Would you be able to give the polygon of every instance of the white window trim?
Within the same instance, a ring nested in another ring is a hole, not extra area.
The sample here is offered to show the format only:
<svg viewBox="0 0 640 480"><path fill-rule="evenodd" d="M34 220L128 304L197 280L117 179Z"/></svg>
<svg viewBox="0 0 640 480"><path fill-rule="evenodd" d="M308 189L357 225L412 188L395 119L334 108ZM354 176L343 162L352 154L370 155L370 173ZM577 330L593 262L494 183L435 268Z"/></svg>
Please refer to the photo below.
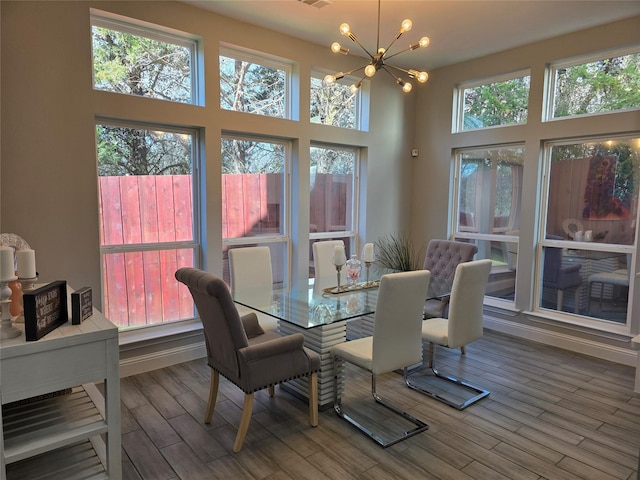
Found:
<svg viewBox="0 0 640 480"><path fill-rule="evenodd" d="M480 79L476 79L463 82L457 84L454 90L454 96L452 118L452 133L459 133L508 127L522 124L499 125L474 129L463 129L464 123L464 90L488 84L498 83L524 77L531 77L531 70L528 68L512 72L505 73Z"/></svg>
<svg viewBox="0 0 640 480"><path fill-rule="evenodd" d="M284 119L295 120L292 96L293 89L293 76L294 62L284 58L221 42L219 48L219 56L231 58L249 63L256 64L285 72L285 98ZM243 114L248 112L239 112Z"/></svg>
<svg viewBox="0 0 640 480"><path fill-rule="evenodd" d="M573 115L555 118L554 113L556 70L563 68L568 68L609 58L618 57L640 53L640 44L637 44L621 48L617 48L573 57L548 63L545 72L543 98L542 121L548 122L572 119L630 111L640 110L640 107L631 108L601 112Z"/></svg>
<svg viewBox="0 0 640 480"><path fill-rule="evenodd" d="M154 24L91 8L90 13L90 25L118 31L167 43L178 45L186 48L190 51L191 74L191 100L188 104L204 106L204 98L199 87L200 69L199 55L200 45L200 38L192 34ZM162 99L150 98L155 101ZM93 86L96 79L92 79Z"/></svg>

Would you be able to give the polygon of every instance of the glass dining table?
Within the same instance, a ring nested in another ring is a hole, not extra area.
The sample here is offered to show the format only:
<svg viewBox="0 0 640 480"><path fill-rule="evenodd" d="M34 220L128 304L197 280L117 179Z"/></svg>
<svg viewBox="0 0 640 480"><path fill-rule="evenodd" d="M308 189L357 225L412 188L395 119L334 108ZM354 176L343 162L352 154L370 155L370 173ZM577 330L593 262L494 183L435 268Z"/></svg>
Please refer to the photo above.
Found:
<svg viewBox="0 0 640 480"><path fill-rule="evenodd" d="M333 362L330 353L331 347L347 340L347 322L358 319L369 325L368 330L373 333L373 317L377 304L380 273L372 281L343 286L337 291L337 287L319 288L307 283L301 286L294 286L288 289L257 289L236 291L233 295L234 302L263 314L271 316L278 320L278 331L283 334L303 333L305 337L305 346L321 355L321 369L318 375L318 401L320 410L333 406L334 382ZM440 298L450 293L451 283L432 281L424 299ZM308 399L307 378L293 380L281 386L291 393ZM343 389L340 383L339 392Z"/></svg>

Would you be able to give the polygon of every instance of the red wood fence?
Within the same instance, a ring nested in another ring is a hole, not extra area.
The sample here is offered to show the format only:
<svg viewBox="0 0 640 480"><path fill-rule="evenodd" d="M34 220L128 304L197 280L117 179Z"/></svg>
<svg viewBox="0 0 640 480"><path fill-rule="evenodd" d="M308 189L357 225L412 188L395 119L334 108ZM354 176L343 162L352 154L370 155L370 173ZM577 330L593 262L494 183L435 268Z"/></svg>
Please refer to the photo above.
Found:
<svg viewBox="0 0 640 480"><path fill-rule="evenodd" d="M189 241L193 239L192 177L188 175L162 176L107 176L99 178L100 238L101 246L122 246L137 244ZM188 248L110 253L103 255L103 299L105 315L120 327L132 327L173 321L192 317L194 312L192 300L186 288L174 279L176 269L185 266L193 266L193 250ZM222 176L222 238L234 238L279 232L281 228L282 179L280 174L228 174ZM350 215L352 197L350 175L316 174L311 195L311 219L313 231L338 231L348 228L346 214Z"/></svg>

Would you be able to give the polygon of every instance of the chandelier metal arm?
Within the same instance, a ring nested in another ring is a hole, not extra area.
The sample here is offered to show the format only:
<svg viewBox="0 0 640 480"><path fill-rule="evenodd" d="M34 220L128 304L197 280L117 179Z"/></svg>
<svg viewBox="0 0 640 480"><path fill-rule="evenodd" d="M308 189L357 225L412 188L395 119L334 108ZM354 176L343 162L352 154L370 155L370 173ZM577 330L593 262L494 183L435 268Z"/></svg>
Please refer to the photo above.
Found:
<svg viewBox="0 0 640 480"><path fill-rule="evenodd" d="M358 40L356 36L353 32L350 32L348 36L348 38L349 38L361 48L373 61L374 57Z"/></svg>

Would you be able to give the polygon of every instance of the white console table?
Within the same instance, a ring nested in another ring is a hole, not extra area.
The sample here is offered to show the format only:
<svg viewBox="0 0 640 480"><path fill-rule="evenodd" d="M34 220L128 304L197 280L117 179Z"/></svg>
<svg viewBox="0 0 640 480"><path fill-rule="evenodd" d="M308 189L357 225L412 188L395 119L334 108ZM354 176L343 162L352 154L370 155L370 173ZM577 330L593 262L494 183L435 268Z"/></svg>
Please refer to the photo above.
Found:
<svg viewBox="0 0 640 480"><path fill-rule="evenodd" d="M0 467L0 480L33 478L62 479L76 478L91 479L122 478L121 452L119 361L118 329L94 308L94 314L79 325L72 325L70 320L37 341L25 342L24 325L14 324L23 331L21 336L0 341ZM18 401L33 397L40 398L25 405ZM103 382L104 396L95 385ZM64 392L50 398L46 397L53 392Z"/></svg>

